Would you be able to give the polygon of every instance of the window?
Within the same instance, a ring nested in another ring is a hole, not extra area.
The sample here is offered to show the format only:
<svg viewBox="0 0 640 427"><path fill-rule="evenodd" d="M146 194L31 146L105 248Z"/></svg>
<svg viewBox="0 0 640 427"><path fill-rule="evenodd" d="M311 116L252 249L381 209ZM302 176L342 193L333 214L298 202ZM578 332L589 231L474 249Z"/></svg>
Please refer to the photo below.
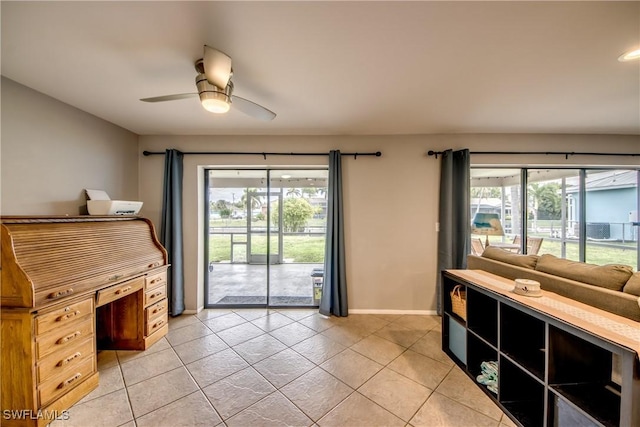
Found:
<svg viewBox="0 0 640 427"><path fill-rule="evenodd" d="M472 245L473 253L480 254L488 241L490 245L506 245L513 244L514 237L520 234L521 224L521 181L519 169L473 169L471 183L470 217L474 218L479 214L497 214L502 226L503 234L485 235L481 233L472 235Z"/></svg>
<svg viewBox="0 0 640 427"><path fill-rule="evenodd" d="M581 223L577 208L579 204L580 192L580 171L575 169L528 169L527 174L527 253L534 254L551 254L559 257L579 261L580 257L579 247Z"/></svg>
<svg viewBox="0 0 640 427"><path fill-rule="evenodd" d="M640 229L638 221L640 171L627 169L558 169L471 168L471 217L480 212L498 213L505 235L492 236L472 235L472 253L480 252L477 239L512 251L533 254L551 254L562 258L602 265L614 263L630 265L637 270L639 265L638 236Z"/></svg>
<svg viewBox="0 0 640 427"><path fill-rule="evenodd" d="M638 232L640 227L632 225L638 221L638 171L630 170L587 170L585 178L585 220L586 224L585 231L586 245L585 260L590 263L601 264L624 264L638 267Z"/></svg>

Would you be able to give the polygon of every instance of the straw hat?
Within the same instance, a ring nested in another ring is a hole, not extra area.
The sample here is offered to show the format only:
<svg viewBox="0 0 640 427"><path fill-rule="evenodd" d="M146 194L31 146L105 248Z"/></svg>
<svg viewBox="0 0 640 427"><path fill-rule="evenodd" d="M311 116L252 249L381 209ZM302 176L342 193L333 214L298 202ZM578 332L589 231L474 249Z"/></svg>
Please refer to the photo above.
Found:
<svg viewBox="0 0 640 427"><path fill-rule="evenodd" d="M542 297L542 292L540 288L540 283L534 280L526 279L515 279L515 286L513 290L514 293L521 295L533 297Z"/></svg>

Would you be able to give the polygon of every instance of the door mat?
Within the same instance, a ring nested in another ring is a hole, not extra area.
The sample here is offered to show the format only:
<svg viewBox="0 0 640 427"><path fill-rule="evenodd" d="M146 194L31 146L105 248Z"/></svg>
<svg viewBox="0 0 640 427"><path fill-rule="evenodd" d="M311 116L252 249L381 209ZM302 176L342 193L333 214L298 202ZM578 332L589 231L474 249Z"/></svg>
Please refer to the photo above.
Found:
<svg viewBox="0 0 640 427"><path fill-rule="evenodd" d="M227 304L231 305L256 304L266 304L266 296L226 296L214 303L215 304ZM271 296L269 301L270 305L313 305L313 301L312 297L292 296Z"/></svg>

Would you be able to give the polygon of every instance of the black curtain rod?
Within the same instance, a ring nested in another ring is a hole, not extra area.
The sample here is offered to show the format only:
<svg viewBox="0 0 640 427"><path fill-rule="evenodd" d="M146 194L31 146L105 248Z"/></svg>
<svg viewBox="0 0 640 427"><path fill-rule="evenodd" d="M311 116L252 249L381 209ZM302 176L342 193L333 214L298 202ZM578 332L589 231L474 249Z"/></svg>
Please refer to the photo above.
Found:
<svg viewBox="0 0 640 427"><path fill-rule="evenodd" d="M535 151L525 152L495 151L470 151L470 154L491 155L560 155L564 155L566 160L573 155L602 156L640 156L640 153L608 153L586 152L559 152L555 151L545 152L537 152ZM431 150L426 154L433 156L437 159L439 155L443 154L443 151L435 151Z"/></svg>
<svg viewBox="0 0 640 427"><path fill-rule="evenodd" d="M203 151L201 152L181 152L185 155L262 155L266 161L267 156L328 156L330 153L311 153L279 152L211 152ZM379 151L375 152L360 153L358 152L352 153L341 153L342 156L353 156L355 160L359 156L370 156L381 157L382 153ZM165 152L157 152L143 151L143 156L158 155L165 155Z"/></svg>

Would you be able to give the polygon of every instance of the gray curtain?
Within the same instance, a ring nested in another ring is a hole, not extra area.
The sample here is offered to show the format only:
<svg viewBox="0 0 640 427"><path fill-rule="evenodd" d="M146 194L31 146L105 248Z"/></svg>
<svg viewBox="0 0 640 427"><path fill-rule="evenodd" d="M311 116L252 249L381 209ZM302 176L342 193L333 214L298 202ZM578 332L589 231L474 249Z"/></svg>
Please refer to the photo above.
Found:
<svg viewBox="0 0 640 427"><path fill-rule="evenodd" d="M327 212L327 225L325 255L323 292L320 303L320 313L325 315L348 316L348 310L344 234L342 182L341 155L339 150L332 150L329 155L328 203Z"/></svg>
<svg viewBox="0 0 640 427"><path fill-rule="evenodd" d="M167 276L169 311L172 316L180 315L184 310L184 275L183 252L182 211L183 152L173 149L167 149L165 154L164 185L162 212L161 233L160 240L168 253L168 261L170 265Z"/></svg>
<svg viewBox="0 0 640 427"><path fill-rule="evenodd" d="M467 256L470 246L470 155L468 149L458 151L446 150L441 156L441 168L439 206L438 262L437 281L437 313L442 315L442 291L441 274L444 269L465 269L467 264Z"/></svg>

